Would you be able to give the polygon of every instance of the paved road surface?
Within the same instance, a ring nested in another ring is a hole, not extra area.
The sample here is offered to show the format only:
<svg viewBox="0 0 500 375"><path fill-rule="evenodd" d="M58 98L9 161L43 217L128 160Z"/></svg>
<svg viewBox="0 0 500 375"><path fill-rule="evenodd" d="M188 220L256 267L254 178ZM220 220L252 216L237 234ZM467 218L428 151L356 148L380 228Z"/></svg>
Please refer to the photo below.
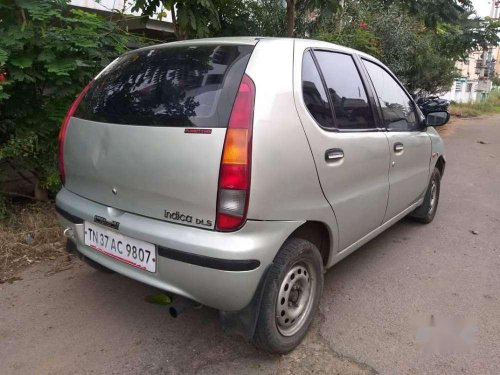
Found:
<svg viewBox="0 0 500 375"><path fill-rule="evenodd" d="M442 186L440 206L435 221L427 226L404 220L331 269L327 274L320 314L304 344L288 356L271 356L259 352L239 338L224 335L219 326L216 312L210 309L192 310L175 320L169 317L165 308L144 302L144 296L154 293L153 289L117 275L100 274L77 262L68 270L47 276L48 265L40 265L23 272L23 281L0 285L0 362L3 374L132 373L301 373L305 372L355 374L498 374L500 370L500 117L465 120L448 126L445 137L448 163Z"/></svg>

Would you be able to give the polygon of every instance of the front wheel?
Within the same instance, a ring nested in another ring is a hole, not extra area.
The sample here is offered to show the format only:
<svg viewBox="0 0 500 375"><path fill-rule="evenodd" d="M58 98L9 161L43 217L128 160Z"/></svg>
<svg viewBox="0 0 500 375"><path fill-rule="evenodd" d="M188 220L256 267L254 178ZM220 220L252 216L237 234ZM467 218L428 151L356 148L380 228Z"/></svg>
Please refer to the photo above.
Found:
<svg viewBox="0 0 500 375"><path fill-rule="evenodd" d="M287 241L276 256L269 272L268 279L264 292L255 333L253 339L254 344L261 349L271 353L284 354L294 349L304 338L317 311L323 287L323 267L322 258L319 251L315 245L304 239L293 238Z"/></svg>
<svg viewBox="0 0 500 375"><path fill-rule="evenodd" d="M413 219L422 223L428 224L434 219L437 209L439 200L441 175L439 169L435 168L433 172L425 195L423 204L414 211L410 215Z"/></svg>

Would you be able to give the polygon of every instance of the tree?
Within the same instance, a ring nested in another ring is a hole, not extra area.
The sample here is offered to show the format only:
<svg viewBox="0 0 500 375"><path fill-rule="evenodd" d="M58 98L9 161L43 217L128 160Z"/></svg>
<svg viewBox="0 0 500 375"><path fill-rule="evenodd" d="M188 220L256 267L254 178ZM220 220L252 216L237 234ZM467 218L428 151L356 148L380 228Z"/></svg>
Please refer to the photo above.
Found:
<svg viewBox="0 0 500 375"><path fill-rule="evenodd" d="M350 0L345 2L340 12L321 20L316 26L313 32L313 37L349 46L376 56L392 69L412 93L438 93L448 89L457 75L454 62L467 56L471 51L498 44L499 38L500 22L489 19L483 20L473 16L473 11L468 0L461 1L449 0L388 0L384 1L370 0ZM428 13L434 9L433 15ZM419 3L423 8L416 7Z"/></svg>
<svg viewBox="0 0 500 375"><path fill-rule="evenodd" d="M345 0L286 0L286 14L287 36L291 37L295 36L297 20L299 17L303 23L313 23L323 16L330 16L342 7Z"/></svg>
<svg viewBox="0 0 500 375"><path fill-rule="evenodd" d="M394 5L423 21L426 27L434 28L439 24L445 23L452 24L456 23L465 15L472 13L474 8L471 0L382 0L382 4L389 6L393 6Z"/></svg>
<svg viewBox="0 0 500 375"><path fill-rule="evenodd" d="M219 16L221 28L217 30L212 30L211 36L264 36L277 37L286 35L286 22L285 18L286 10L281 0L217 0L215 3Z"/></svg>
<svg viewBox="0 0 500 375"><path fill-rule="evenodd" d="M219 18L216 7L213 0L135 0L135 4L131 10L139 11L146 16L153 16L162 7L171 13L175 33L177 40L184 40L190 37L202 38L208 36L212 30L216 30L220 29L220 25Z"/></svg>
<svg viewBox="0 0 500 375"><path fill-rule="evenodd" d="M83 87L105 66L126 50L129 43L138 44L141 40L126 33L113 23L93 14L81 10L69 9L66 0L51 0L42 2L35 0L4 0L0 7L0 160L15 161L14 166L20 170L31 172L35 177L35 196L42 198L47 198L47 189L55 190L59 184L56 166L57 135L63 118L71 102Z"/></svg>
<svg viewBox="0 0 500 375"><path fill-rule="evenodd" d="M287 32L287 36L289 37L293 37L294 35L295 23L295 12L296 0L286 0L287 7L286 8L286 16Z"/></svg>

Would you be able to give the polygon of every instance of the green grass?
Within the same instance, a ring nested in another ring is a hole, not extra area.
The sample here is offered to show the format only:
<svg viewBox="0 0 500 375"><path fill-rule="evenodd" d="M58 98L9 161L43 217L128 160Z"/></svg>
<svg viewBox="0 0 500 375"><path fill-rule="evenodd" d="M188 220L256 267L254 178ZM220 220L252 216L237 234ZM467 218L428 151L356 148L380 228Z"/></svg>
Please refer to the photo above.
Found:
<svg viewBox="0 0 500 375"><path fill-rule="evenodd" d="M500 113L500 92L491 92L486 101L479 103L452 103L449 108L450 113L455 116L462 117L476 117L482 115Z"/></svg>

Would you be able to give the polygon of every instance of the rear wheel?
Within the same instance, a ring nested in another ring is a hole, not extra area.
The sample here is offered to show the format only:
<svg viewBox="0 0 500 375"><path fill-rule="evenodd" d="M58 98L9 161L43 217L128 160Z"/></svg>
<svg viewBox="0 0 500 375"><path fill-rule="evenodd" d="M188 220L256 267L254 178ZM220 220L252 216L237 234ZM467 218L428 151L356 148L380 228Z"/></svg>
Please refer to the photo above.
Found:
<svg viewBox="0 0 500 375"><path fill-rule="evenodd" d="M439 201L440 187L441 174L436 167L433 172L425 195L423 204L414 211L410 216L415 220L426 224L430 223L434 219L437 209Z"/></svg>
<svg viewBox="0 0 500 375"><path fill-rule="evenodd" d="M323 269L322 258L316 246L309 241L295 238L287 241L276 256L269 272L269 277L263 297L253 341L256 346L268 352L284 354L294 349L302 340L306 334L313 318L317 311L323 287Z"/></svg>

